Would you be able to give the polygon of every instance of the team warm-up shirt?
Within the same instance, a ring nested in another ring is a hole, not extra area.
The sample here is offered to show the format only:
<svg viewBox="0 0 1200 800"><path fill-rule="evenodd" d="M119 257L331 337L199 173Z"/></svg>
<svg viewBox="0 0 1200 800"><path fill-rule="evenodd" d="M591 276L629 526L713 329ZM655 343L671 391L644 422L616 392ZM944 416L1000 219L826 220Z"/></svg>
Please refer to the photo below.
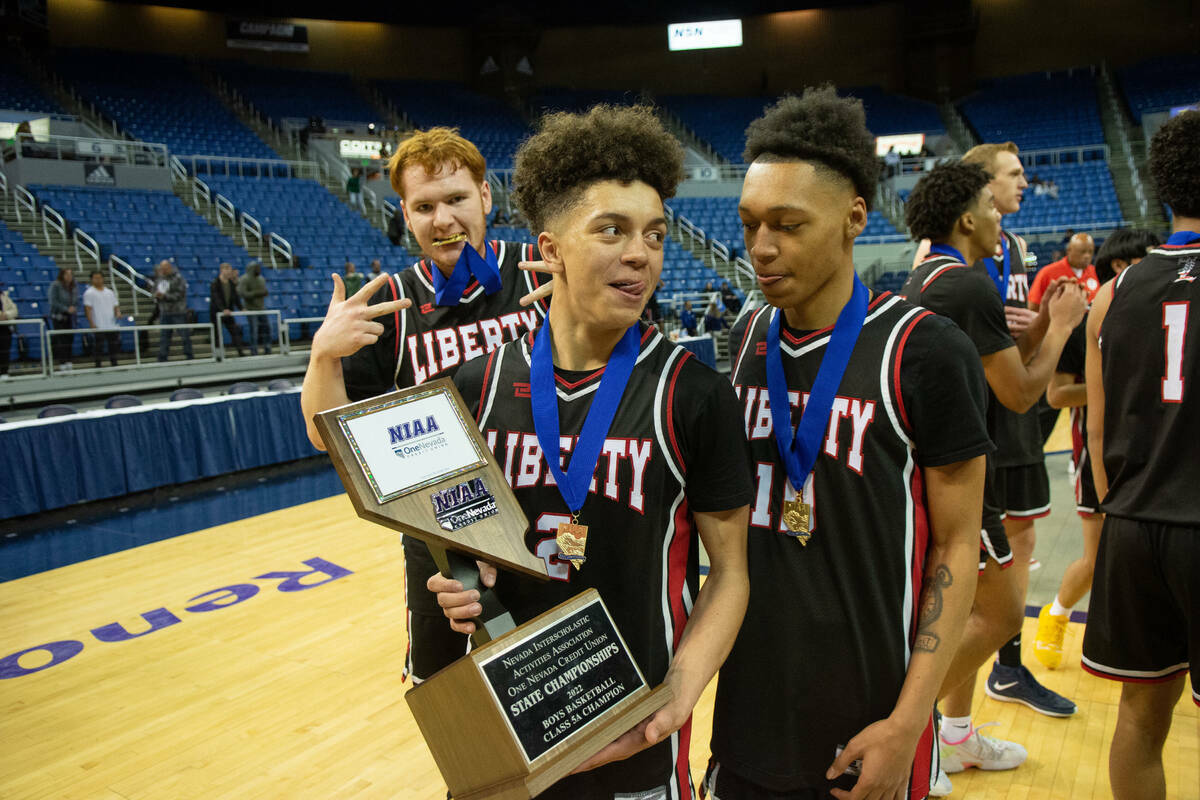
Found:
<svg viewBox="0 0 1200 800"><path fill-rule="evenodd" d="M585 561L579 570L558 558L556 526L571 519L569 511L545 463L534 426L530 396L530 334L462 367L454 379L531 524L525 540L529 551L545 559L551 579L548 583L506 573L499 575L494 590L519 624L593 586L599 591L650 686L663 682L698 591L698 544L693 512L715 512L747 506L752 498L749 465L736 399L728 381L651 328L643 326L640 353L606 438L579 521L589 527ZM665 741L633 757L572 778L568 789L558 785L539 797L612 798L616 794L666 787L666 800L692 797L688 766L690 722ZM604 369L588 373L556 371L564 472Z"/></svg>
<svg viewBox="0 0 1200 800"><path fill-rule="evenodd" d="M1029 290L1029 301L1036 304L1041 305L1045 294L1051 282L1061 277L1075 278L1086 291L1089 303L1093 300L1100 285L1094 265L1089 264L1078 274L1064 257L1039 269Z"/></svg>
<svg viewBox="0 0 1200 800"><path fill-rule="evenodd" d="M343 375L349 400L355 401L425 382L434 378L451 376L461 364L487 353L537 327L547 308L542 302L522 309L519 299L539 286L538 275L518 269L517 262L537 260L539 256L534 246L493 240L489 244L497 254L502 284L501 290L489 296L475 279L468 284L457 306L436 305L432 271L438 267L426 258L395 276L389 276L388 283L371 298L371 305L405 297L413 301L411 308L375 319L385 328L377 342L343 359Z"/></svg>
<svg viewBox="0 0 1200 800"><path fill-rule="evenodd" d="M999 468L1036 464L1044 462L1044 444L1036 405L1023 414L1019 414L1003 406L993 395L991 413L994 418L994 440L997 450L994 463ZM1026 250L1023 240L1011 233L1001 232L1009 245L1011 269L1004 305L1024 309L1028 307L1029 277L1026 270ZM996 295L995 284L991 283L985 264L981 260L972 268L988 278L993 291ZM1003 274L1003 261L999 248L993 262L999 273Z"/></svg>
<svg viewBox="0 0 1200 800"><path fill-rule="evenodd" d="M1200 526L1200 459L1196 456L1200 445L1200 244L1156 247L1145 259L1123 271L1115 281L1113 298L1101 327L1100 344L1105 395L1104 424L1104 464L1109 482L1108 495L1102 499L1102 510L1113 516L1178 525Z"/></svg>
<svg viewBox="0 0 1200 800"><path fill-rule="evenodd" d="M764 306L737 323L730 337L734 382L754 462L756 494L751 510L748 546L751 591L748 611L734 648L721 670L716 698L712 752L721 765L775 792L825 785L824 774L837 751L864 728L892 713L904 680L918 622L919 595L930 536L923 469L969 460L993 449L985 428L986 385L979 359L969 340L949 321L887 292L874 298L837 393L822 448L804 494L812 509L812 538L806 546L782 532L781 503L794 497L774 436L765 365L767 329L776 309ZM783 322L780 347L796 426L828 345L830 330L794 331ZM934 736L931 725L921 738L913 771L912 797L923 797L929 783Z"/></svg>

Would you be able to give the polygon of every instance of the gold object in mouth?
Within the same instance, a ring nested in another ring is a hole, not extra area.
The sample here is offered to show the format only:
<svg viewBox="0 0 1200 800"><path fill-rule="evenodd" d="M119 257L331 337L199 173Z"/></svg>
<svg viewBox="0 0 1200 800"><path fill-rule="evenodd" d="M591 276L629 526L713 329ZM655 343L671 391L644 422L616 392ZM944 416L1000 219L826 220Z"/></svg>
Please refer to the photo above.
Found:
<svg viewBox="0 0 1200 800"><path fill-rule="evenodd" d="M468 234L464 232L461 232L445 238L439 239L435 238L432 243L436 247L442 246L459 242L464 241L468 238Z"/></svg>

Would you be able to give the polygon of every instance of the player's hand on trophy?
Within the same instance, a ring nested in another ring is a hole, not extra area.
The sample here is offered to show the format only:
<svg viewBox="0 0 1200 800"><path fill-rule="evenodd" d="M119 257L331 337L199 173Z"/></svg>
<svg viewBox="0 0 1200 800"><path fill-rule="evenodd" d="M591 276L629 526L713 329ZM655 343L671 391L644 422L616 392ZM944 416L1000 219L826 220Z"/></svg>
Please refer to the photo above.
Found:
<svg viewBox="0 0 1200 800"><path fill-rule="evenodd" d="M520 306L526 307L551 296L553 292L553 278L530 293L520 297ZM555 275L562 274L563 270L562 265L553 265L543 261L520 261L518 267L523 270L544 273Z"/></svg>
<svg viewBox="0 0 1200 800"><path fill-rule="evenodd" d="M387 282L388 274L381 274L364 285L353 295L347 298L344 284L340 275L333 273L332 277L334 286L331 300L323 322L314 336L311 357L316 358L341 358L351 355L364 346L374 344L385 329L375 318L410 307L412 302L407 298L369 305L370 298Z"/></svg>
<svg viewBox="0 0 1200 800"><path fill-rule="evenodd" d="M662 741L681 728L690 716L695 705L695 698L689 699L683 685L682 677L670 669L664 682L671 686L672 700L649 717L606 746L574 770L574 773L584 772L611 762L623 760Z"/></svg>
<svg viewBox="0 0 1200 800"><path fill-rule="evenodd" d="M840 800L902 800L907 797L907 788L918 737L906 732L900 725L889 718L876 722L864 729L851 739L827 770L826 780L834 780L849 769L860 775L852 791L835 788L831 789L831 794Z"/></svg>
<svg viewBox="0 0 1200 800"><path fill-rule="evenodd" d="M471 620L481 615L480 593L477 589L464 590L462 583L444 576L440 573L436 573L427 580L427 589L437 595L437 602L450 622L451 629L464 634L474 633L475 625ZM493 587L497 577L497 568L487 562L477 561L480 577L480 583L487 588Z"/></svg>

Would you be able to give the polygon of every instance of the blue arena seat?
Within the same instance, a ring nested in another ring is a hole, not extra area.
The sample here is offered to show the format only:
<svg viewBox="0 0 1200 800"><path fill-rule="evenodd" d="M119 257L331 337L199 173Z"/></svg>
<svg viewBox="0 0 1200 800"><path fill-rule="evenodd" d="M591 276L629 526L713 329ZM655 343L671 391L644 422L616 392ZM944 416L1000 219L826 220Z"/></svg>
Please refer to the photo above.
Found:
<svg viewBox="0 0 1200 800"><path fill-rule="evenodd" d="M114 409L134 407L143 405L141 399L131 394L118 394L108 399L105 404L105 409Z"/></svg>

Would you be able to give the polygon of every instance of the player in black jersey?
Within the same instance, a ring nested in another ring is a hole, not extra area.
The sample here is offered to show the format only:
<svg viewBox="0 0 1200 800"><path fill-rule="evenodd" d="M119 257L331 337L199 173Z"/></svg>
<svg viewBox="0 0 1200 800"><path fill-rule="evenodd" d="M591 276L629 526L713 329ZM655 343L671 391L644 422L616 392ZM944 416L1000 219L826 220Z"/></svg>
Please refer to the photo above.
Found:
<svg viewBox="0 0 1200 800"><path fill-rule="evenodd" d="M599 590L648 682L671 684L675 700L583 765L587 771L567 777L538 798L670 800L693 797L688 765L691 709L729 650L740 624L749 590L745 566L746 525L752 492L748 459L735 396L727 380L638 320L661 272L666 224L662 199L671 196L682 174L682 150L647 108L598 107L585 114L552 114L543 119L541 131L522 145L516 159L514 200L539 235L539 248L555 278L554 300L545 326L460 369L454 378L510 482L530 522L528 550L546 559L551 578L547 584L481 567L484 579L519 623L592 586ZM477 593L437 574L428 582L456 629L469 633L474 625L459 620L480 614ZM573 518L588 528L584 562L570 561L558 541ZM712 562L707 581L698 587L698 533ZM596 428L604 443L590 439L594 420L606 410ZM596 447L595 463L579 462L590 446ZM557 414L559 436L545 426ZM555 452L548 463L542 443L548 441ZM551 469L565 461L566 476Z"/></svg>
<svg viewBox="0 0 1200 800"><path fill-rule="evenodd" d="M747 172L739 206L746 246L768 305L747 314L730 334L734 388L740 395L758 486L748 536L751 594L746 620L719 677L707 789L716 800L846 797L924 798L938 769L931 710L969 611L974 588L985 453L991 449L984 424L985 384L966 338L951 323L890 294L870 296L856 276L852 249L875 193L878 168L861 104L826 87L782 100L747 129ZM802 455L793 458L793 423L799 421ZM826 373L849 346L843 372Z"/></svg>
<svg viewBox="0 0 1200 800"><path fill-rule="evenodd" d="M1063 350L1047 391L1047 398L1051 408L1069 408L1071 413L1072 460L1074 470L1076 509L1081 519L1083 554L1066 568L1053 602L1045 605L1040 611L1034 646L1035 657L1046 667L1054 669L1061 665L1063 657L1062 646L1072 607L1090 590L1103 520L1095 490L1086 438L1086 386L1085 381L1086 320L1075 328ZM1105 282L1145 257L1148 249L1160 243L1158 237L1150 231L1135 229L1119 229L1107 238L1096 257L1096 276L1103 274Z"/></svg>
<svg viewBox="0 0 1200 800"><path fill-rule="evenodd" d="M1045 331L1038 351L1030 355L1010 334L1001 297L987 273L966 265L993 251L1000 235L998 210L993 199L990 176L977 164L958 163L938 166L919 181L908 200L906 219L913 237L932 240L931 252L905 283L902 293L909 299L953 320L970 338L990 386L988 434L996 437L998 423L994 408L999 404L1019 412L1030 409L1044 390L1068 335L1086 310L1086 295L1077 285L1063 280L1052 285L1032 327ZM980 735L971 723L971 699L976 671L1000 645L1021 629L1024 589L1013 570L1004 568L1013 557L995 546L1003 541L1002 506L989 502L986 488L983 510L979 584L969 624L941 691L943 766L948 773L972 766L994 769L1012 768L1023 762L1027 754L1022 746ZM990 463L988 484L994 480Z"/></svg>
<svg viewBox="0 0 1200 800"><path fill-rule="evenodd" d="M1013 556L1012 570L1020 588L1023 606L1035 541L1035 520L1050 513L1049 481L1044 462L1044 440L1039 409L1046 408L1040 397L1034 407L1021 413L994 401L990 410L993 421L992 431L997 450L993 462L993 477L984 495L989 504L999 509L1003 519L1003 537ZM1027 263L1037 259L1027 255L1024 239L1004 230L993 256L986 256L973 264L976 270L989 274L1002 295L1008 327L1024 355L1036 350L1044 333L1047 318L1029 310ZM1076 711L1075 703L1043 687L1022 664L1019 627L1014 637L1001 646L984 689L995 700L1021 703L1042 713L1056 717L1069 716ZM992 176L989 185L997 208L1002 215L1018 212L1027 184L1017 146L1013 142L980 144L967 152L962 161L980 165ZM962 689L962 701L966 701L974 686L973 681Z"/></svg>
<svg viewBox="0 0 1200 800"><path fill-rule="evenodd" d="M536 273L519 271L516 263L536 256L531 246L486 239L487 217L492 205L485 160L474 144L447 128L434 128L416 133L399 145L390 162L392 184L401 198L404 218L426 257L398 275L379 275L348 299L339 275L334 275L334 295L324 322L315 337L302 393L302 404L311 441L324 449L311 418L320 411L452 374L461 364L486 353L536 327L546 313L543 303L522 309L519 298L539 285ZM423 586L436 567L426 545L406 536L404 542L409 641L405 670L418 683L466 652L467 638L449 631L437 606Z"/></svg>
<svg viewBox="0 0 1200 800"><path fill-rule="evenodd" d="M1149 167L1160 197L1173 211L1173 233L1165 244L1100 289L1089 315L1086 369L1089 416L1088 431L1097 494L1105 515L1083 646L1083 667L1092 673L1124 682L1109 760L1110 782L1115 799L1166 797L1162 751L1190 664L1193 701L1200 707L1200 605L1197 577L1200 553L1200 460L1196 457L1200 435L1200 231L1200 112L1185 112L1164 124L1151 140Z"/></svg>

